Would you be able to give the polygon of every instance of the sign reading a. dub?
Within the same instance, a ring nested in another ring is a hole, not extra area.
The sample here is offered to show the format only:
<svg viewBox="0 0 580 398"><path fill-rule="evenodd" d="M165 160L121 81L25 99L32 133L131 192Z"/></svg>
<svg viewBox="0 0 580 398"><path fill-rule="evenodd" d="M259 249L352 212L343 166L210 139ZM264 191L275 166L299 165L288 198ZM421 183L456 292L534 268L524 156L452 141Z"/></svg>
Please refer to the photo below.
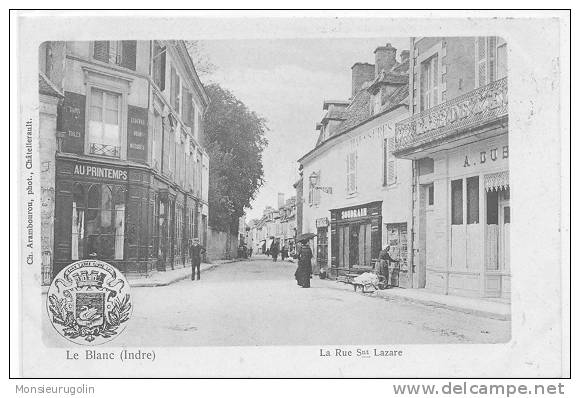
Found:
<svg viewBox="0 0 580 398"><path fill-rule="evenodd" d="M75 176L79 176L99 178L106 179L123 181L127 181L127 171L124 169L112 167L106 167L93 165L81 164L74 164L73 175Z"/></svg>
<svg viewBox="0 0 580 398"><path fill-rule="evenodd" d="M109 341L120 334L124 329L132 313L132 308L129 284L122 274L113 266L105 262L97 260L81 260L69 265L59 272L53 281L48 291L47 308L50 321L59 334L68 340L78 344L89 345L97 345Z"/></svg>

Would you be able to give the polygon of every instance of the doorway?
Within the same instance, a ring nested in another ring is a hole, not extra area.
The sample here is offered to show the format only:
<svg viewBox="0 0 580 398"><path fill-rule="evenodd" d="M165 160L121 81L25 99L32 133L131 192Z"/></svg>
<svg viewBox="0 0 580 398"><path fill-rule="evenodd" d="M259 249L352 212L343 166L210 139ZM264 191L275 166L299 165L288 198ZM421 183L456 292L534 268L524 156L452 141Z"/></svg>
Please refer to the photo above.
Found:
<svg viewBox="0 0 580 398"><path fill-rule="evenodd" d="M505 189L487 191L486 196L486 269L504 272L509 272L510 268L510 229L511 219L510 192L509 187Z"/></svg>

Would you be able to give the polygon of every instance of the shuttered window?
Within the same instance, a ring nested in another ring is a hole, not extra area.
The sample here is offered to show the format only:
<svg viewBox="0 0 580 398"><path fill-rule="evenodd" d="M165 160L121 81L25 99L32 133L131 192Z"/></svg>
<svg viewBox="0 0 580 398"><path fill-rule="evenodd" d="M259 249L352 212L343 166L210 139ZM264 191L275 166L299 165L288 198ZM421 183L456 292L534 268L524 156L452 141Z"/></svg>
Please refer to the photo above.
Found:
<svg viewBox="0 0 580 398"><path fill-rule="evenodd" d="M107 41L95 41L94 44L94 58L100 61L109 63L109 42Z"/></svg>
<svg viewBox="0 0 580 398"><path fill-rule="evenodd" d="M390 185L396 183L396 162L395 158L392 153L394 146L394 137L389 137L384 139L383 144L383 153L384 157L383 162L383 185Z"/></svg>
<svg viewBox="0 0 580 398"><path fill-rule="evenodd" d="M153 51L153 66L152 70L154 83L158 86L160 90L165 90L166 62L166 47L160 46L158 42L154 42Z"/></svg>
<svg viewBox="0 0 580 398"><path fill-rule="evenodd" d="M95 41L93 47L93 57L97 60L104 62L118 65L132 70L136 70L136 61L137 41Z"/></svg>
<svg viewBox="0 0 580 398"><path fill-rule="evenodd" d="M478 87L480 87L487 84L487 62L486 37L478 37L476 43L476 63L477 67L476 74L478 83Z"/></svg>
<svg viewBox="0 0 580 398"><path fill-rule="evenodd" d="M438 104L439 79L438 62L438 55L435 55L421 63L420 90L420 110L422 111L431 108Z"/></svg>
<svg viewBox="0 0 580 398"><path fill-rule="evenodd" d="M172 65L171 70L171 84L170 91L171 89L170 98L171 106L180 114L180 90L181 86L180 82L180 78L176 71Z"/></svg>
<svg viewBox="0 0 580 398"><path fill-rule="evenodd" d="M357 188L356 183L356 177L357 159L357 155L356 150L347 154L346 165L346 169L347 179L346 181L347 193L355 193Z"/></svg>
<svg viewBox="0 0 580 398"><path fill-rule="evenodd" d="M194 128L194 122L193 107L192 102L193 100L191 92L187 88L183 87L182 89L183 101L183 105L182 116L185 123L188 126L193 130Z"/></svg>

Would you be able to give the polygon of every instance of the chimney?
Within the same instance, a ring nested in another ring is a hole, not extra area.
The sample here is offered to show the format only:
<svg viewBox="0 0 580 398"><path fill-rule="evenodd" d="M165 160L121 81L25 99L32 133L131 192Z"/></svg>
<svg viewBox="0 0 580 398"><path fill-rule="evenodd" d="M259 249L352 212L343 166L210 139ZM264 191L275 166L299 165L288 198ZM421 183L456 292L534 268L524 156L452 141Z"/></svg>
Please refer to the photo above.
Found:
<svg viewBox="0 0 580 398"><path fill-rule="evenodd" d="M364 83L370 81L374 80L375 74L375 68L373 64L357 62L351 67L352 73L352 97L354 97L361 89Z"/></svg>
<svg viewBox="0 0 580 398"><path fill-rule="evenodd" d="M397 49L393 47L388 42L387 45L378 47L374 50L375 56L375 76L379 76L382 70L385 70L387 73L396 63L396 53Z"/></svg>
<svg viewBox="0 0 580 398"><path fill-rule="evenodd" d="M282 208L284 205L285 204L284 199L284 193L278 193L278 209Z"/></svg>
<svg viewBox="0 0 580 398"><path fill-rule="evenodd" d="M409 59L410 51L408 50L403 50L402 52L401 50L400 56L401 62L402 64L406 63Z"/></svg>

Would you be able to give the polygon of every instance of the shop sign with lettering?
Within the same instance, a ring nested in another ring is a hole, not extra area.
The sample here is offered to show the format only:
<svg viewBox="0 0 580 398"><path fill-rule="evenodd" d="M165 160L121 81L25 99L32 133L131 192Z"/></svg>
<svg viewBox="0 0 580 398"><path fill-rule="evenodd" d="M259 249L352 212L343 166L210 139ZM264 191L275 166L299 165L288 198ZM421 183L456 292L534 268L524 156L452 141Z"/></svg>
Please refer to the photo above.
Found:
<svg viewBox="0 0 580 398"><path fill-rule="evenodd" d="M479 151L478 155L476 156L465 155L463 163L463 167L468 167L478 165L482 165L487 163L491 163L495 162L499 159L508 159L509 155L509 145L504 145L502 146L495 146L487 150Z"/></svg>
<svg viewBox="0 0 580 398"><path fill-rule="evenodd" d="M79 176L97 178L113 180L122 181L127 181L128 177L125 169L118 168L109 166L107 167L93 165L81 164L75 164L73 171L73 176Z"/></svg>
<svg viewBox="0 0 580 398"><path fill-rule="evenodd" d="M148 109L129 105L128 108L127 134L128 146L128 150L127 155L128 159L143 162L147 162L148 134Z"/></svg>
<svg viewBox="0 0 580 398"><path fill-rule="evenodd" d="M72 92L65 92L65 96L62 104L58 107L57 126L57 131L61 133L59 138L63 141L59 142L61 152L81 154L84 152L85 118L85 96Z"/></svg>
<svg viewBox="0 0 580 398"><path fill-rule="evenodd" d="M328 227L329 223L329 219L326 217L322 218L320 218L316 219L316 227L319 228L323 228Z"/></svg>
<svg viewBox="0 0 580 398"><path fill-rule="evenodd" d="M367 216L367 209L368 208L365 207L356 209L343 210L341 213L341 219L349 219L354 218L363 217Z"/></svg>

